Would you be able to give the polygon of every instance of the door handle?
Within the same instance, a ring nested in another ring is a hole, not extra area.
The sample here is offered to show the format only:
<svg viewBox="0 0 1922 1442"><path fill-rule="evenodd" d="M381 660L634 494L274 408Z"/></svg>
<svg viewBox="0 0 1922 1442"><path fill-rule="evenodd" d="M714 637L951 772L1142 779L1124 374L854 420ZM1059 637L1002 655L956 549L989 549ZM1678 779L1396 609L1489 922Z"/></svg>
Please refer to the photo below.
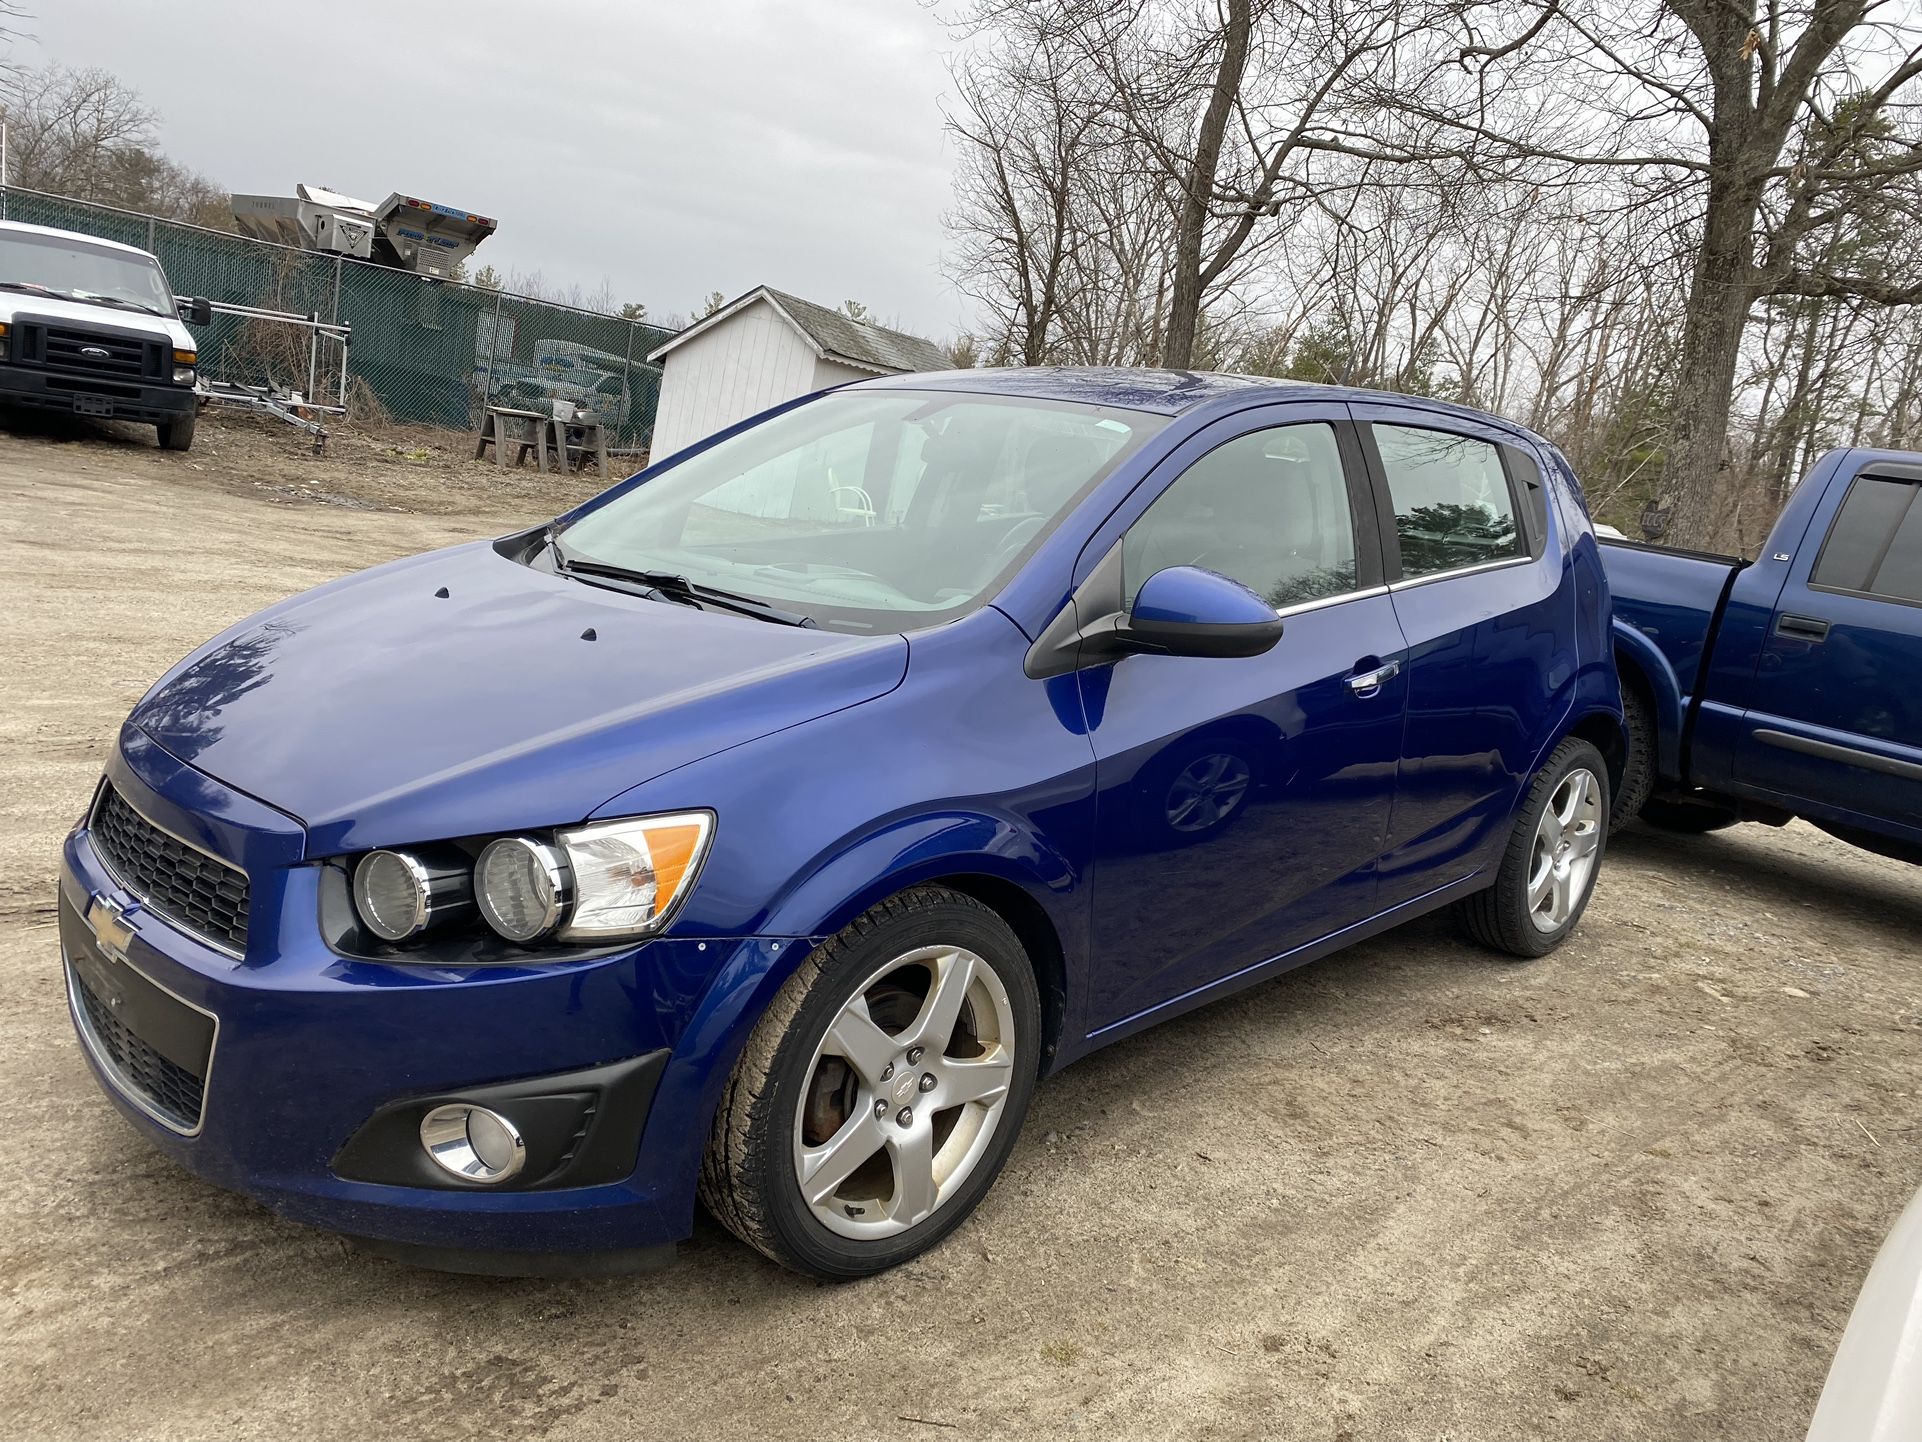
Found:
<svg viewBox="0 0 1922 1442"><path fill-rule="evenodd" d="M1398 675L1401 669L1399 660L1391 659L1371 670L1349 676L1345 683L1349 690L1358 697L1367 698L1377 695L1384 684Z"/></svg>
<svg viewBox="0 0 1922 1442"><path fill-rule="evenodd" d="M1825 639L1830 629L1830 622L1822 619L1784 613L1778 617L1775 628L1776 634L1783 637L1814 642L1819 642Z"/></svg>

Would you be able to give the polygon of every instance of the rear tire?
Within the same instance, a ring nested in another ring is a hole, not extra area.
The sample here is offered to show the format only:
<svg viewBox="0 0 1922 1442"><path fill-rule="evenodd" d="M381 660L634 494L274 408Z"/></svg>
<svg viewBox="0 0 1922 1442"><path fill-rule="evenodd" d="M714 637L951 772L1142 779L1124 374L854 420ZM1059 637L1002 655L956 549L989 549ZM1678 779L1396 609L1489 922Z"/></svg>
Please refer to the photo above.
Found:
<svg viewBox="0 0 1922 1442"><path fill-rule="evenodd" d="M1608 768L1598 749L1582 739L1568 738L1555 750L1532 784L1514 822L1494 885L1459 902L1456 915L1469 935L1483 945L1519 958L1537 958L1558 947L1579 921L1589 901L1605 847L1609 809Z"/></svg>
<svg viewBox="0 0 1922 1442"><path fill-rule="evenodd" d="M193 411L171 421L158 423L157 430L160 447L165 450L184 452L191 448L196 428L197 416Z"/></svg>
<svg viewBox="0 0 1922 1442"><path fill-rule="evenodd" d="M1735 812L1717 805L1685 803L1659 799L1649 799L1640 810L1641 819L1660 829L1681 834L1706 834L1736 825L1740 819Z"/></svg>
<svg viewBox="0 0 1922 1442"><path fill-rule="evenodd" d="M1621 684L1627 749L1620 786L1612 801L1609 827L1611 834L1643 812L1656 780L1658 735L1652 704L1636 682L1625 676Z"/></svg>
<svg viewBox="0 0 1922 1442"><path fill-rule="evenodd" d="M1039 993L1031 964L1013 931L997 913L971 896L923 885L884 901L813 952L777 994L753 1030L718 1107L698 1186L703 1204L732 1233L786 1267L827 1279L869 1276L921 1254L961 1224L992 1185L1014 1144L1038 1078L1041 1036Z"/></svg>

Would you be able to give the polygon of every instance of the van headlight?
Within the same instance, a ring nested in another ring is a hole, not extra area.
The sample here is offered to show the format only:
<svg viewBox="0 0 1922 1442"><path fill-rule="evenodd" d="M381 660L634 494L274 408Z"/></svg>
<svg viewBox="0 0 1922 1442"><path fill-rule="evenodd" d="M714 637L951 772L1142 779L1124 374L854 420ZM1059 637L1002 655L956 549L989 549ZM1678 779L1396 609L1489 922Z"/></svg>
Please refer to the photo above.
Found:
<svg viewBox="0 0 1922 1442"><path fill-rule="evenodd" d="M483 918L503 938L525 945L545 940L596 941L640 937L660 930L691 886L705 857L713 825L711 812L689 812L600 823L559 831L550 842L527 836L502 837L488 844L475 867L475 893Z"/></svg>

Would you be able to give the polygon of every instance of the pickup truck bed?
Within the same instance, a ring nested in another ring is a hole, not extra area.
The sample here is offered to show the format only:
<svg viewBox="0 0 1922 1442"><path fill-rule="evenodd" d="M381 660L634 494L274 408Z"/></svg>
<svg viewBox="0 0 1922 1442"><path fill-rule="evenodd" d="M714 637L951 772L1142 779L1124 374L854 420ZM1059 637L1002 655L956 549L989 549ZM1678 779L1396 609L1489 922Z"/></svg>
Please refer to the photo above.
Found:
<svg viewBox="0 0 1922 1442"><path fill-rule="evenodd" d="M1824 456L1797 487L1756 563L1609 540L1602 548L1615 608L1614 634L1635 751L1615 821L1638 813L1655 824L1699 832L1749 819L1777 824L1798 815L1856 844L1907 859L1922 859L1922 454L1847 449Z"/></svg>

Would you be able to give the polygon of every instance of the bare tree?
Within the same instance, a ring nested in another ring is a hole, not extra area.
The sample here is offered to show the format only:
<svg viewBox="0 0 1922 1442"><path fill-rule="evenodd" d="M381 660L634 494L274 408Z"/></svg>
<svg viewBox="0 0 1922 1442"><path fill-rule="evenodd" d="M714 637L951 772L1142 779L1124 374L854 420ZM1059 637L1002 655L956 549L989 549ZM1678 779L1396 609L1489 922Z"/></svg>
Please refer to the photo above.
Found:
<svg viewBox="0 0 1922 1442"><path fill-rule="evenodd" d="M1096 105L1069 80L1069 57L1052 14L1038 8L1012 11L992 42L966 53L953 70L957 99L946 126L962 146L956 181L957 205L949 220L960 237L959 278L964 288L992 317L999 344L1031 366L1055 359L1070 273L1070 247L1088 242L1085 217L1074 215L1086 168L1095 162Z"/></svg>
<svg viewBox="0 0 1922 1442"><path fill-rule="evenodd" d="M72 70L58 65L15 72L6 86L5 116L9 132L9 184L223 228L231 224L226 191L211 180L167 158L158 148L158 117L131 88L103 69Z"/></svg>
<svg viewBox="0 0 1922 1442"><path fill-rule="evenodd" d="M1450 58L1431 51L1419 83L1395 97L1396 108L1455 134L1463 153L1505 170L1528 169L1548 183L1586 183L1600 171L1615 174L1640 203L1679 201L1689 206L1692 255L1662 479L1662 502L1650 522L1682 545L1734 545L1740 472L1728 462L1738 376L1752 308L1768 295L1857 296L1889 304L1922 300L1922 287L1877 271L1816 263L1824 234L1845 226L1864 203L1901 192L1922 165L1922 132L1913 115L1914 83L1922 74L1922 43L1885 0L1678 0L1613 4L1529 0L1476 7L1466 43Z"/></svg>

